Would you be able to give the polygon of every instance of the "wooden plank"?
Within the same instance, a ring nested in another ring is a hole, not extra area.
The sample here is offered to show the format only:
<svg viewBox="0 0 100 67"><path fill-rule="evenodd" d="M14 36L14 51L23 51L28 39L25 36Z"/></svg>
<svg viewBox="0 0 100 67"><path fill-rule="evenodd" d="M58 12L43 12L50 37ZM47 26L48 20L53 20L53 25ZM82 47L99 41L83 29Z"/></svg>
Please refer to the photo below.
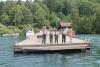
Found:
<svg viewBox="0 0 100 67"><path fill-rule="evenodd" d="M48 46L44 47L46 46L40 47L24 47L20 48L23 49L26 50L24 49L29 50L58 50L71 49L84 49L88 46L86 45L71 45L73 46L69 45L71 46L67 45L69 46Z"/></svg>

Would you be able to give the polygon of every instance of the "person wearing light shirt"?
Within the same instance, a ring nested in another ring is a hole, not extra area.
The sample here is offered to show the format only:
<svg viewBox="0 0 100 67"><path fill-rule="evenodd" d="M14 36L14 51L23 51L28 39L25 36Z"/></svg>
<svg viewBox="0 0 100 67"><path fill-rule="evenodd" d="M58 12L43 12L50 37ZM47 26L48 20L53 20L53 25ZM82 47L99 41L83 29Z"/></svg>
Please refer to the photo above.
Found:
<svg viewBox="0 0 100 67"><path fill-rule="evenodd" d="M53 34L51 30L50 31L49 37L50 43L51 44L53 44Z"/></svg>
<svg viewBox="0 0 100 67"><path fill-rule="evenodd" d="M65 43L66 41L66 36L68 29L68 28L64 30L62 30L62 43Z"/></svg>
<svg viewBox="0 0 100 67"><path fill-rule="evenodd" d="M55 44L58 44L58 40L59 34L56 29L55 31L55 35L54 33L55 40Z"/></svg>
<svg viewBox="0 0 100 67"><path fill-rule="evenodd" d="M42 40L42 44L46 44L46 39L47 31L45 26L43 29Z"/></svg>

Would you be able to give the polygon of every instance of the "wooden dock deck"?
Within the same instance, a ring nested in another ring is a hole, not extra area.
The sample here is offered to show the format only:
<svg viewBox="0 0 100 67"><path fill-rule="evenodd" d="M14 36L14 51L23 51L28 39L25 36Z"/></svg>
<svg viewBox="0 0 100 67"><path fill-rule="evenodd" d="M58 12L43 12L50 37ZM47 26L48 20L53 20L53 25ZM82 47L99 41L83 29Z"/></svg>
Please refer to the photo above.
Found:
<svg viewBox="0 0 100 67"><path fill-rule="evenodd" d="M55 44L53 41L53 44L50 44L49 39L49 35L47 35L47 37L46 44L42 44L42 39L41 38L37 38L37 34L33 35L35 36L30 37L27 39L19 43L16 43L14 46L14 51L17 52L26 52L29 51L36 52L40 51L38 52L45 51L56 51L69 50L79 50L90 49L90 42L88 41L78 39L74 38L72 38L72 45L70 42L70 37L66 36L66 43L62 43L62 38L61 37L63 36L59 35L59 39L58 44Z"/></svg>

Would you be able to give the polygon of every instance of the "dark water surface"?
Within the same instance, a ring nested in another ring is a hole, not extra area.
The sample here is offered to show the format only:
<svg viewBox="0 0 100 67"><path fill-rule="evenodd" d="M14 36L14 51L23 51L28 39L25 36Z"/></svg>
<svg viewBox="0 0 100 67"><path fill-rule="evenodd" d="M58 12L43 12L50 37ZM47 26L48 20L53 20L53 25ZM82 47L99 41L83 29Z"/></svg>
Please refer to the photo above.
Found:
<svg viewBox="0 0 100 67"><path fill-rule="evenodd" d="M13 46L16 41L20 41L24 39L25 38L19 37L21 38L11 37L0 37L0 67L100 67L100 35L77 35L78 38L84 39L86 37L91 37L92 43L92 47L91 51L88 51L84 53L82 52L78 53L66 54L62 54L58 53L54 54L20 54L14 55L13 48Z"/></svg>

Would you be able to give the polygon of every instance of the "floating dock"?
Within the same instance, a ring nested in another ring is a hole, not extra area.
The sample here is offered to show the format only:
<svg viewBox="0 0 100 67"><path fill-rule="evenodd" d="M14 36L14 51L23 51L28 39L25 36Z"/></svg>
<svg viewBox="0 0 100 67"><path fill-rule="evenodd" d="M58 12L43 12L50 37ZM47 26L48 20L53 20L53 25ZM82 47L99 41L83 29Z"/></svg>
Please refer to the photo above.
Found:
<svg viewBox="0 0 100 67"><path fill-rule="evenodd" d="M84 50L92 48L91 47L90 42L85 40L75 39L77 38L72 38L72 42L70 42L70 37L66 36L66 43L62 43L62 38L61 34L59 35L58 44L55 44L53 41L53 44L50 44L49 37L49 35L47 35L46 42L46 44L42 44L42 39L37 37L38 35L39 34L35 34L35 35L30 37L23 41L19 43L16 43L14 46L14 52L57 52L58 50L58 52L62 51L77 50Z"/></svg>

